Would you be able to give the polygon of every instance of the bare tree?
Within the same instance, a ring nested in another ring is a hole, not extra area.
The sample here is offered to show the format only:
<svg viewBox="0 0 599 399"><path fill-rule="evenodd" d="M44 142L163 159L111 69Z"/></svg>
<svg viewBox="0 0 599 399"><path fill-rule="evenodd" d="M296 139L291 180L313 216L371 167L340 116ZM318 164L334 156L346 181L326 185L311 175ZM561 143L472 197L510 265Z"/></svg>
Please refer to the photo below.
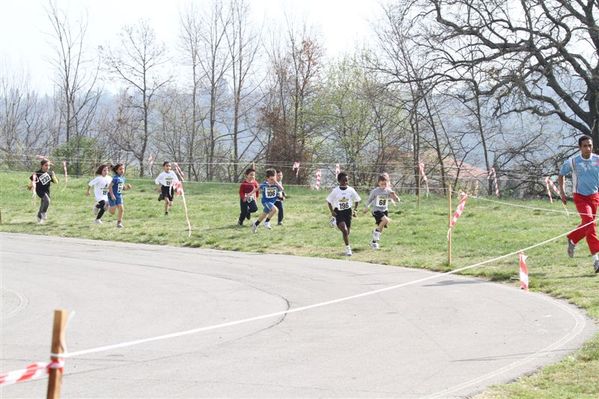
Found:
<svg viewBox="0 0 599 399"><path fill-rule="evenodd" d="M218 131L219 125L218 115L223 106L222 97L226 92L227 88L225 76L231 64L227 46L226 33L232 21L231 13L220 0L215 0L208 10L199 15L197 25L197 61L200 72L199 78L206 88L209 96L208 127L206 149L207 179L211 181L214 177L214 164L219 146L219 142L226 134Z"/></svg>
<svg viewBox="0 0 599 399"><path fill-rule="evenodd" d="M10 166L19 164L24 167L29 167L28 163L34 153L47 146L49 137L46 124L46 113L44 107L37 94L29 88L25 78L0 76L0 149L4 159Z"/></svg>
<svg viewBox="0 0 599 399"><path fill-rule="evenodd" d="M310 120L310 110L317 97L322 64L322 49L317 40L310 33L305 23L298 31L288 22L287 33L282 47L276 42L271 45L270 52L270 77L266 87L267 95L261 118L263 124L271 135L266 151L267 162L288 164L294 161L305 162L311 160L313 150L311 140L318 131ZM284 173L291 174L290 168Z"/></svg>
<svg viewBox="0 0 599 399"><path fill-rule="evenodd" d="M53 0L49 0L47 14L52 28L55 54L52 61L56 71L56 94L60 100L60 124L64 129L66 143L74 138L78 139L88 134L94 121L97 106L101 93L96 86L99 68L99 63L87 58L84 51L85 39L87 27L86 22L80 22L76 28L72 28L66 15L58 8ZM72 155L75 159L75 173L79 173L79 150Z"/></svg>
<svg viewBox="0 0 599 399"><path fill-rule="evenodd" d="M479 93L496 96L501 112L528 112L545 117L556 117L580 133L592 135L595 149L599 149L599 41L599 32L596 27L599 5L596 1L538 0L511 2L500 0L430 0L431 10L438 24L434 32L437 37L435 47L443 49L443 58L453 69L451 73L456 77L475 65L484 75L486 84L478 88Z"/></svg>
<svg viewBox="0 0 599 399"><path fill-rule="evenodd" d="M249 148L254 141L253 139L241 141L243 133L250 131L248 113L261 98L256 98L258 84L250 85L251 73L254 67L260 44L259 35L256 31L252 30L248 20L249 6L247 0L232 0L231 5L231 23L226 34L231 62L230 72L231 76L233 96L233 108L231 138L233 147L231 160L233 164L233 177L238 180L240 174L239 165L242 156Z"/></svg>
<svg viewBox="0 0 599 399"><path fill-rule="evenodd" d="M170 81L171 77L163 77L161 66L168 61L164 45L158 41L153 30L146 21L140 21L137 25L124 27L120 35L120 42L118 48L105 51L105 61L112 72L125 83L127 93L130 93L128 101L123 105L138 112L141 128L132 130L131 133L135 133L135 138L131 140L125 140L122 145L123 150L132 152L139 163L139 170L140 176L144 176L145 166L144 161L151 142L151 138L154 129L151 125L150 116L153 109L153 99L160 89Z"/></svg>

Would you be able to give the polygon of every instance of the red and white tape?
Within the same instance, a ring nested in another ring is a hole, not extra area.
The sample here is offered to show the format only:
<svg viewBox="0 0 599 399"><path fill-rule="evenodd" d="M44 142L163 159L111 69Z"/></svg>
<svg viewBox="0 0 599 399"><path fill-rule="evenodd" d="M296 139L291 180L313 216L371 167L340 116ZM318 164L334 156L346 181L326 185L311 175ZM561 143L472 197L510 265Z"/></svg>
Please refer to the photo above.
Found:
<svg viewBox="0 0 599 399"><path fill-rule="evenodd" d="M34 199L36 195L37 176L37 175L35 172L32 175L32 199Z"/></svg>
<svg viewBox="0 0 599 399"><path fill-rule="evenodd" d="M455 212L454 213L452 219L451 218L449 229L453 228L456 224L458 219L462 214L465 208L466 202L468 198L467 194L461 191L460 196L460 200Z"/></svg>
<svg viewBox="0 0 599 399"><path fill-rule="evenodd" d="M180 196L184 194L183 184L179 181L175 181L177 182L174 182L172 187L175 191L177 195L181 195Z"/></svg>
<svg viewBox="0 0 599 399"><path fill-rule="evenodd" d="M67 162L65 159L63 162L64 177L65 179L65 185L67 184L68 178L67 166Z"/></svg>
<svg viewBox="0 0 599 399"><path fill-rule="evenodd" d="M153 165L155 161L155 159L154 155L150 155L148 158L149 167L150 171L150 174L153 175Z"/></svg>
<svg viewBox="0 0 599 399"><path fill-rule="evenodd" d="M9 385L26 381L42 378L48 375L51 369L64 369L64 360L53 361L49 362L38 362L28 365L25 369L13 371L4 374L0 374L0 385Z"/></svg>
<svg viewBox="0 0 599 399"><path fill-rule="evenodd" d="M525 253L520 252L519 255L519 272L520 284L520 288L524 290L528 290L529 288L529 283L528 270L526 262L527 256L523 254Z"/></svg>
<svg viewBox="0 0 599 399"><path fill-rule="evenodd" d="M428 181L427 177L425 173L425 166L423 162L419 162L419 168L420 174L422 178L425 183L427 192L427 197L429 194L429 188Z"/></svg>
<svg viewBox="0 0 599 399"><path fill-rule="evenodd" d="M319 169L317 169L315 174L315 178L316 180L315 187L318 191L319 190L321 185L321 170Z"/></svg>
<svg viewBox="0 0 599 399"><path fill-rule="evenodd" d="M498 182L496 174L495 168L492 167L489 171L488 176L488 180L493 179L493 181L495 188L495 193L497 197L500 197Z"/></svg>
<svg viewBox="0 0 599 399"><path fill-rule="evenodd" d="M178 164L175 162L173 162L173 164L175 171L179 176L179 178L182 182L183 181L185 176Z"/></svg>

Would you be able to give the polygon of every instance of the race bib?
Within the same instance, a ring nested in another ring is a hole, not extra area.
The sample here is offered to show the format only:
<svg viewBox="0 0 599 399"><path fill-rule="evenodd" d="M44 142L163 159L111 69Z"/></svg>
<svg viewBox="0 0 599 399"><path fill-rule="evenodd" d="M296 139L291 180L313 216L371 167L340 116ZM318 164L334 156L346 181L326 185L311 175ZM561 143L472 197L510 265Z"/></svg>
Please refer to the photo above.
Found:
<svg viewBox="0 0 599 399"><path fill-rule="evenodd" d="M51 180L51 178L49 174L47 173L43 173L43 174L39 176L38 181L43 185L47 185Z"/></svg>
<svg viewBox="0 0 599 399"><path fill-rule="evenodd" d="M338 209L341 210L346 210L351 208L350 202L349 199L345 198L343 198L339 200L338 205Z"/></svg>
<svg viewBox="0 0 599 399"><path fill-rule="evenodd" d="M376 206L381 207L387 207L388 201L388 197L386 196L380 196L380 195L376 197Z"/></svg>
<svg viewBox="0 0 599 399"><path fill-rule="evenodd" d="M118 183L117 190L117 194L121 194L122 192L122 188L123 190L124 183Z"/></svg>
<svg viewBox="0 0 599 399"><path fill-rule="evenodd" d="M168 177L166 178L165 179L165 186L170 187L172 183L173 179L172 177Z"/></svg>
<svg viewBox="0 0 599 399"><path fill-rule="evenodd" d="M265 190L265 197L268 198L273 198L277 196L277 188L275 187L267 187Z"/></svg>
<svg viewBox="0 0 599 399"><path fill-rule="evenodd" d="M103 189L102 187L102 195L104 196L108 195L108 187L104 187Z"/></svg>

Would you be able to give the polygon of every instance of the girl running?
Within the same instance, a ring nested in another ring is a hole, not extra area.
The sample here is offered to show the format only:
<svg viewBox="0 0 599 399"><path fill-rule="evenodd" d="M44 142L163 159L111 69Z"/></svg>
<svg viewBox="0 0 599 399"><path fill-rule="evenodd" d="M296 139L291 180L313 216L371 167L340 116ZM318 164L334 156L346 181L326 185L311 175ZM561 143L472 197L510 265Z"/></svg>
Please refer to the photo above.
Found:
<svg viewBox="0 0 599 399"><path fill-rule="evenodd" d="M109 212L113 215L117 209L118 210L117 221L117 228L122 228L123 226L122 222L124 211L124 204L122 195L125 190L129 190L132 186L129 184L125 184L125 179L124 177L125 169L123 164L119 163L113 167L114 176L113 176L108 188L109 198L108 197L110 207Z"/></svg>
<svg viewBox="0 0 599 399"><path fill-rule="evenodd" d="M96 177L89 182L87 187L86 196L90 196L90 188L93 186L96 203L93 208L94 214L96 215L95 222L97 224L102 224L102 217L108 207L108 189L112 180L110 176L108 176L108 166L104 164L99 166L96 172Z"/></svg>
<svg viewBox="0 0 599 399"><path fill-rule="evenodd" d="M47 213L50 203L50 183L58 183L58 180L55 175L54 171L49 171L50 163L46 158L40 161L40 169L30 176L31 181L30 186L31 188L35 187L36 194L41 200L40 206L37 215L37 220L38 224L43 224L47 218Z"/></svg>

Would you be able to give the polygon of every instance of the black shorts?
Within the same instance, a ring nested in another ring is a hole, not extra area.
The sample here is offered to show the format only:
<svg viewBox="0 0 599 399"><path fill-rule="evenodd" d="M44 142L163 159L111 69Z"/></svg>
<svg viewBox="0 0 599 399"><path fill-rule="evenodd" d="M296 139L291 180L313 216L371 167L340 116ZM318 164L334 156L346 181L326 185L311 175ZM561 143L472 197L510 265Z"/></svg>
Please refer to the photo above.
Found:
<svg viewBox="0 0 599 399"><path fill-rule="evenodd" d="M166 186L161 186L161 194L164 199L168 199L169 201L173 201L173 192L172 187Z"/></svg>
<svg viewBox="0 0 599 399"><path fill-rule="evenodd" d="M375 219L375 224L379 225L381 221L384 216L388 216L388 211L383 211L385 212L379 211L375 211L374 213L373 211L373 216Z"/></svg>
<svg viewBox="0 0 599 399"><path fill-rule="evenodd" d="M352 214L352 209L339 210L335 208L336 217L336 221L337 225L339 225L344 222L349 230L350 226L351 228Z"/></svg>

